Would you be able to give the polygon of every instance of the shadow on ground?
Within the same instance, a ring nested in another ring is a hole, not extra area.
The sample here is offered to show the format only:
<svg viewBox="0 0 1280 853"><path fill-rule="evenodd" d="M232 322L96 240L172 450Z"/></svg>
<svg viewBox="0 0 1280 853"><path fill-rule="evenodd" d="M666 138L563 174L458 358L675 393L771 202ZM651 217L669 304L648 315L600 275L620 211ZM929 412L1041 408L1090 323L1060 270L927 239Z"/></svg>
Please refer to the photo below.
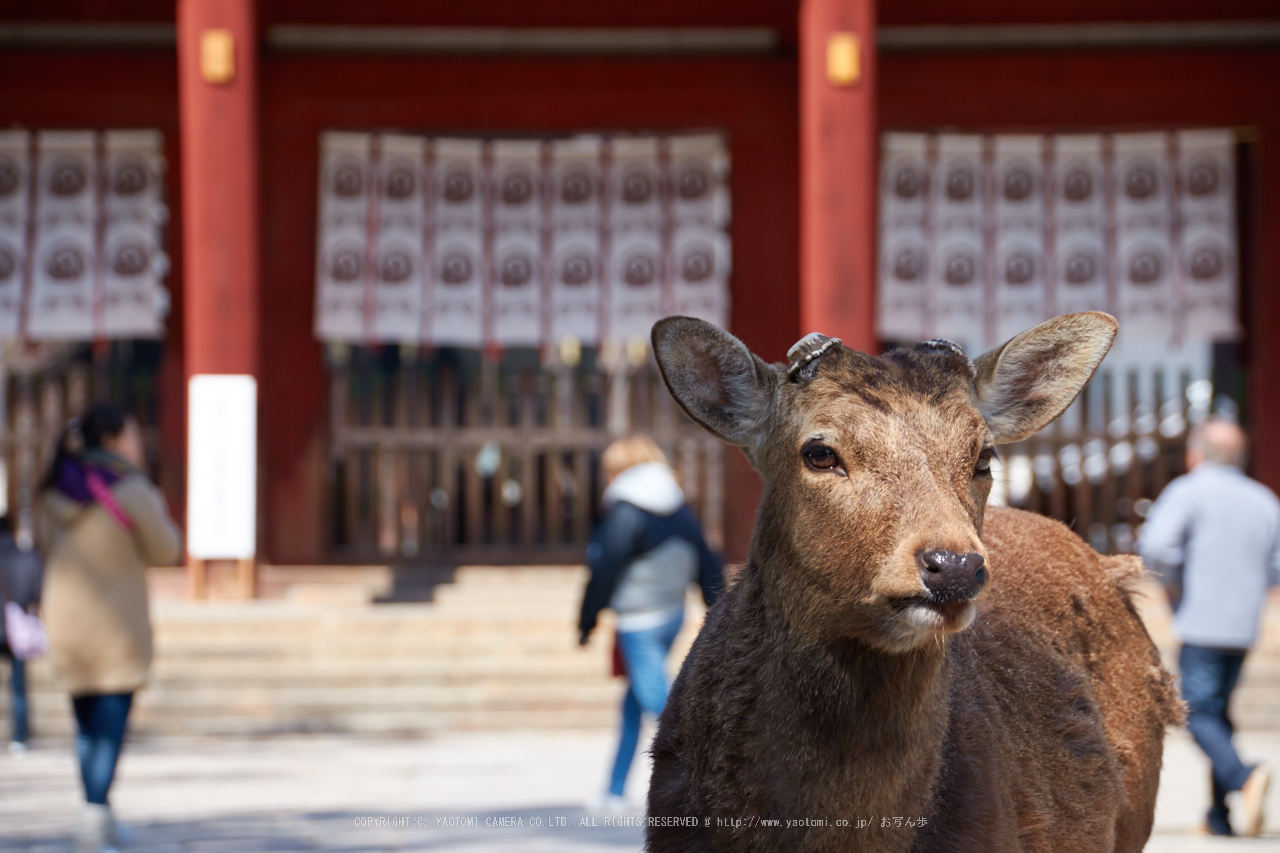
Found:
<svg viewBox="0 0 1280 853"><path fill-rule="evenodd" d="M569 806L519 810L392 815L337 812L294 814L232 815L203 819L147 822L130 825L133 836L126 848L127 853L270 853L274 851L324 851L328 853L371 853L385 851L435 851L477 853L492 851L564 851L568 853L621 853L640 850L643 843L642 827L606 825L606 816L586 814L581 808ZM74 848L67 833L24 833L10 827L0 830L0 853L70 853Z"/></svg>

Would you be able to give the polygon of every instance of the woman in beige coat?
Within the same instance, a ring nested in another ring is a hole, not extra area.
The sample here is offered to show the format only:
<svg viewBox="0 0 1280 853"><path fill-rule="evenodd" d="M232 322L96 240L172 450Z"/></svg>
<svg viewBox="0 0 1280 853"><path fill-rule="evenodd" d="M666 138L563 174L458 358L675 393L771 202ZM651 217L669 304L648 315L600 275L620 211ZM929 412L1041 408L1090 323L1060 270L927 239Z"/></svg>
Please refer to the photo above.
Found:
<svg viewBox="0 0 1280 853"><path fill-rule="evenodd" d="M51 658L58 676L70 694L78 726L77 748L86 802L76 846L79 853L97 853L116 844L117 829L108 806L108 794L122 746L133 693L146 683L152 650L145 572L149 566L174 562L178 555L179 534L158 491L140 471L144 461L141 431L137 421L109 403L97 403L69 423L61 438L42 493L42 542L48 555L42 612L48 631Z"/></svg>

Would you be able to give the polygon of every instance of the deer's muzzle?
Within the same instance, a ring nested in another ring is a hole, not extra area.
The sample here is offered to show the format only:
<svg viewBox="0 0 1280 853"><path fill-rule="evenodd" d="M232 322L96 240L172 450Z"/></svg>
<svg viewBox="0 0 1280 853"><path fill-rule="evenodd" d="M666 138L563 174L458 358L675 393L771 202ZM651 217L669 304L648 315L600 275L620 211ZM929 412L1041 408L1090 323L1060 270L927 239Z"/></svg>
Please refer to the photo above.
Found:
<svg viewBox="0 0 1280 853"><path fill-rule="evenodd" d="M974 551L962 554L945 550L922 551L918 556L921 577L928 591L932 603L968 602L975 598L984 588L987 577L983 555Z"/></svg>

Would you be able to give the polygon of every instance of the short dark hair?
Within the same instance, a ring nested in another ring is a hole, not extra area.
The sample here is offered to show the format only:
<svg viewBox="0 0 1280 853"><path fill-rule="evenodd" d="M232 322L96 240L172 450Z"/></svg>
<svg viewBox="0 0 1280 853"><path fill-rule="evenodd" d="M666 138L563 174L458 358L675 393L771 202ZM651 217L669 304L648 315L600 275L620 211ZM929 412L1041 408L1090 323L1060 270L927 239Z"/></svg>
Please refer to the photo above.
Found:
<svg viewBox="0 0 1280 853"><path fill-rule="evenodd" d="M77 417L70 420L59 435L53 458L43 482L43 489L56 486L60 470L66 460L77 457L86 449L101 447L103 439L117 437L124 429L129 416L122 408L108 401L99 401L91 404Z"/></svg>

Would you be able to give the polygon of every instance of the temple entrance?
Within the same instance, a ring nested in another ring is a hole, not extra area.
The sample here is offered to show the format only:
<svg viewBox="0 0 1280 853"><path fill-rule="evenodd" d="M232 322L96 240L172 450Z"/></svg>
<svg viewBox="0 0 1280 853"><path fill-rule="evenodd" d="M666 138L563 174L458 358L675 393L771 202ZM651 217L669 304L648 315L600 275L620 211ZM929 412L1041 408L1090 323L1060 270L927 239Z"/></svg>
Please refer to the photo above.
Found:
<svg viewBox="0 0 1280 853"><path fill-rule="evenodd" d="M336 557L349 560L579 562L602 496L598 460L610 439L634 432L648 433L664 448L714 543L723 542L722 447L684 417L666 392L648 349L652 323L669 314L689 315L728 325L730 261L727 140L721 134L604 134L550 137L466 138L407 134L328 132L322 134L315 335L325 342L330 376L329 548Z"/></svg>
<svg viewBox="0 0 1280 853"><path fill-rule="evenodd" d="M603 491L598 459L611 438L635 432L649 434L665 450L714 547L723 542L723 446L682 414L666 390L652 358L643 346L558 351L552 364L544 364L534 349L512 349L486 356L476 350L330 346L329 350L331 451L328 480L331 493L330 545L336 557L353 560L532 562L580 562Z"/></svg>

